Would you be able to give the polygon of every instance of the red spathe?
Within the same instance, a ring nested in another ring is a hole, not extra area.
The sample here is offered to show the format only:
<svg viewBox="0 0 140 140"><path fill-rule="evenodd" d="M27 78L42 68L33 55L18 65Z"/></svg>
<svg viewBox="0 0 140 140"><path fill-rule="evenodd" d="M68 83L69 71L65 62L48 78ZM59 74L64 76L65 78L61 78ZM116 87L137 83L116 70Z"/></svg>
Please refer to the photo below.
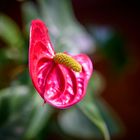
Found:
<svg viewBox="0 0 140 140"><path fill-rule="evenodd" d="M92 63L90 59L87 55L83 54L81 54L74 56L70 56L75 59L80 63L82 67L82 71L80 72L76 72L70 69L65 66L60 64L56 64L53 59L55 55L55 53L51 43L50 40L47 28L44 23L40 20L33 20L31 24L30 31L30 37L29 58L29 70L31 78L36 89L40 95L44 100L45 104L46 102L58 108L64 109L69 107L77 103L83 98L86 93L86 90L88 82L93 70Z"/></svg>

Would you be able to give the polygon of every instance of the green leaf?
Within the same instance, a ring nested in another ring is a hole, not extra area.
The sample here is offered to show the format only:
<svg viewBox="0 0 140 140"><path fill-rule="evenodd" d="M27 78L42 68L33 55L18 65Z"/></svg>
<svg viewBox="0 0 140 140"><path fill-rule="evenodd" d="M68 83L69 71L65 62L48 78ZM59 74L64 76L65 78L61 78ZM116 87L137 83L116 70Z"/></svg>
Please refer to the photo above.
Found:
<svg viewBox="0 0 140 140"><path fill-rule="evenodd" d="M53 41L54 46L56 51L66 51L70 53L88 52L89 53L93 52L95 48L94 46L94 42L86 31L84 27L77 21L73 13L71 2L68 0L69 1L63 0L59 1L53 0L38 0L39 6L41 13L42 14L40 14L42 18L46 23L49 30L50 35L51 33L51 38Z"/></svg>
<svg viewBox="0 0 140 140"><path fill-rule="evenodd" d="M21 32L17 24L11 19L7 16L2 14L0 14L0 37L13 47L21 47L21 46L23 42L23 41L22 37Z"/></svg>
<svg viewBox="0 0 140 140"><path fill-rule="evenodd" d="M20 139L23 137L28 139L33 138L35 138L45 126L46 126L50 116L51 116L53 110L49 107L51 106L44 105L43 107L43 100L37 96L40 96L35 92L36 91L31 89L27 86L12 86L8 88L3 90L0 90L0 113L3 113L3 115L0 115L0 120L1 118L3 122L0 122L0 136L6 134L7 137L13 137L13 139L17 139L15 137L19 136L18 139ZM18 130L20 130L21 128L20 134L18 134ZM6 106L6 111L5 109Z"/></svg>
<svg viewBox="0 0 140 140"><path fill-rule="evenodd" d="M120 135L124 133L124 129L125 129L123 124L120 118L119 117L107 103L106 101L101 98L98 99L97 98L95 102L98 107L98 108L100 111L101 115L103 118L107 126L111 136L116 136Z"/></svg>
<svg viewBox="0 0 140 140"><path fill-rule="evenodd" d="M98 129L99 129L103 136L105 140L110 140L110 137L107 126L106 126L105 122L102 117L98 108L94 102L92 99L91 101L92 97L91 99L86 96L86 98L78 104L78 108L82 111L93 124L95 124Z"/></svg>
<svg viewBox="0 0 140 140"><path fill-rule="evenodd" d="M21 60L23 59L23 48L24 42L22 34L17 24L11 19L7 16L2 14L0 14L0 39L7 45L5 51L5 55L9 58L17 58ZM3 47L5 47L4 45Z"/></svg>
<svg viewBox="0 0 140 140"><path fill-rule="evenodd" d="M43 107L42 101L43 100L37 97L40 96L36 93L33 99L34 103L35 101L34 106L34 108L35 110L30 119L31 120L28 125L27 128L25 135L25 138L30 139L35 138L47 124L48 121L53 112L52 108L48 105L44 105Z"/></svg>
<svg viewBox="0 0 140 140"><path fill-rule="evenodd" d="M92 92L93 94L92 93L93 96L100 95L104 89L105 87L105 83L106 85L104 77L97 71L95 69L94 72L91 78L90 79L87 90L87 94L88 93Z"/></svg>
<svg viewBox="0 0 140 140"><path fill-rule="evenodd" d="M87 138L91 139L92 138L97 139L101 139L102 137L99 130L96 126L92 124L90 120L79 110L78 109L73 107L73 108L60 112L59 116L58 117L58 122L60 127L62 131L66 133L68 135L78 138L82 138L87 139Z"/></svg>
<svg viewBox="0 0 140 140"><path fill-rule="evenodd" d="M34 3L30 1L27 1L25 2L21 5L23 17L23 21L26 22L24 23L28 25L27 31L29 32L29 25L31 21L32 20L38 18L40 18L39 10L37 9L37 5Z"/></svg>
<svg viewBox="0 0 140 140"><path fill-rule="evenodd" d="M7 98L3 98L3 100L0 99L0 126L4 124L5 124L9 117L10 112L9 109L10 109L9 100ZM5 108L6 108L6 109L5 110Z"/></svg>
<svg viewBox="0 0 140 140"><path fill-rule="evenodd" d="M71 5L71 1L67 0L69 1L61 0L62 1L51 0L37 0L37 4L36 4L32 2L25 2L22 6L22 8L23 16L26 22L25 24L27 25L27 34L29 31L29 25L31 21L32 20L38 18L42 19L45 23L46 21L47 28L48 26L49 33L51 36L51 40L55 49L56 52L67 52L75 54L82 52L91 53L95 50L94 42L93 38L89 35L85 29L76 19L73 13L73 10Z"/></svg>
<svg viewBox="0 0 140 140"><path fill-rule="evenodd" d="M96 71L95 71L89 82L87 90L87 94L83 100L78 104L78 106L82 112L86 115L89 120L95 124L102 134L106 140L110 139L110 135L115 136L113 135L118 135L122 133L123 133L124 127L121 121L117 115L116 114L111 108L101 97L99 97L100 94L104 88L105 83L103 77Z"/></svg>
<svg viewBox="0 0 140 140"><path fill-rule="evenodd" d="M2 116L0 117L4 117L5 120L3 122L0 126L0 135L2 139L7 139L11 138L12 139L16 139L14 140L21 138L23 134L25 127L25 125L28 119L29 119L30 113L32 109L29 105L28 107L28 103L30 100L31 94L29 94L30 89L26 86L11 86L11 87L1 90L0 91L0 110L3 111L2 109L6 109L5 110Z"/></svg>
<svg viewBox="0 0 140 140"><path fill-rule="evenodd" d="M92 79L96 76L92 76L89 82L87 90L87 93L83 100L79 103L78 102L77 106L93 124L96 125L97 128L99 129L105 140L109 140L110 138L109 132L106 124L103 118L97 105L95 101L96 99L96 98L93 92L95 91L99 91L95 89L92 89L94 88L92 87L97 88L93 86L94 84L94 80L96 79ZM98 76L97 74L96 77ZM98 87L100 87L99 85Z"/></svg>

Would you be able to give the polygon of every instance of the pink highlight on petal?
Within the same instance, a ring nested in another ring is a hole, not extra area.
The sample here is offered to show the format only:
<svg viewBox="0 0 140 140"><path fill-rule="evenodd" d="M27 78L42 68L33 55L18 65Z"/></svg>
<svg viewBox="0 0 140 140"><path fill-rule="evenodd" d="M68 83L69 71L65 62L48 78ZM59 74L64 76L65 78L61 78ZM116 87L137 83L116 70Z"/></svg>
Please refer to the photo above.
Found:
<svg viewBox="0 0 140 140"><path fill-rule="evenodd" d="M40 95L44 100L45 103L48 103L57 108L64 109L74 105L75 104L82 100L86 93L86 90L88 82L91 76L93 70L92 63L88 56L84 54L80 54L72 57L78 61L81 65L82 67L82 71L80 72L76 72L60 64L56 64L53 60L55 53L51 43L50 40L49 36L48 31L44 23L40 20L33 20L31 24L30 33L30 37L29 58L29 72L33 83L36 89Z"/></svg>

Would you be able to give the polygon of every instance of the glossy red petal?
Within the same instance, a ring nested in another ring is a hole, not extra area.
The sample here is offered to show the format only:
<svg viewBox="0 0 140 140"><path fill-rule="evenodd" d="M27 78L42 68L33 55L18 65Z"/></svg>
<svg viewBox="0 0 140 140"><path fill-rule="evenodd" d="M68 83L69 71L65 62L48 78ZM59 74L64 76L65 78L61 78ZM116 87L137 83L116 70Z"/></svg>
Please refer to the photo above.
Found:
<svg viewBox="0 0 140 140"><path fill-rule="evenodd" d="M50 70L54 63L52 61L54 55L54 51L49 38L48 31L45 25L42 21L38 20L33 20L31 24L30 31L30 38L29 55L29 71L33 82L35 87L41 96L42 96L43 91L44 87L44 81L47 74Z"/></svg>
<svg viewBox="0 0 140 140"><path fill-rule="evenodd" d="M82 100L86 92L88 81L92 73L93 68L92 67L92 63L88 56L82 54L74 57L82 66L82 72L75 72L72 70L60 64L56 65L49 75L46 80L46 86L44 94L44 98L45 102L47 102L58 108L67 108L77 103L81 100Z"/></svg>
<svg viewBox="0 0 140 140"><path fill-rule="evenodd" d="M73 57L82 65L82 72L78 73L79 72L74 72L77 82L77 90L78 90L77 92L79 96L79 97L76 98L80 98L80 100L83 98L86 93L86 90L88 82L91 76L93 71L93 67L92 63L90 59L87 55L83 54L79 54L79 55Z"/></svg>
<svg viewBox="0 0 140 140"><path fill-rule="evenodd" d="M56 64L53 59L55 53L51 44L46 26L45 25L42 21L38 20L33 20L31 26L30 33L30 37L29 58L29 71L34 85L36 89L44 100L44 102L46 102L58 108L67 108L79 102L84 96L85 95L88 82L93 70L91 60L86 55L82 54L72 57L74 58L80 63L82 67L82 71L80 72L76 72L60 64Z"/></svg>
<svg viewBox="0 0 140 140"><path fill-rule="evenodd" d="M54 50L52 46L48 32L48 30L45 24L40 20L33 20L31 24L30 31L30 53L33 54L38 53L34 51L41 51L38 54L39 55L45 54L46 55L51 58L54 56ZM43 49L42 47L41 50L40 50L39 46L37 50L36 47L35 49L36 43L40 42L44 45Z"/></svg>

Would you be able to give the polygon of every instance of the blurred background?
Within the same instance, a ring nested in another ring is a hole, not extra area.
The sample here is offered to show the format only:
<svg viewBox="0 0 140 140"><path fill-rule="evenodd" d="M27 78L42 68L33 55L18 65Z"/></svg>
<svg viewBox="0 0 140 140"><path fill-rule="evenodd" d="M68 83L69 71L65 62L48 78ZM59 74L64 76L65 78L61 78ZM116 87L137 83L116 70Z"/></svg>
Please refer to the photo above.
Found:
<svg viewBox="0 0 140 140"><path fill-rule="evenodd" d="M139 5L134 1L127 2L129 1L93 0L88 0L84 1L78 0L10 0L1 0L0 3L0 140L47 140L56 140L99 140L106 139L119 140L140 139L139 131L140 129L140 114L139 110L140 104L139 100L140 96L140 77L139 73L140 69L140 41L139 37L140 30ZM48 27L51 37L51 39L56 51L66 51L73 54L82 53L86 53L92 60L94 68L94 72L89 84L85 98L78 104L66 110L59 110L47 105L43 105L43 101L35 90L31 82L28 72L28 58L29 36L29 28L31 20L37 18L42 19Z"/></svg>

